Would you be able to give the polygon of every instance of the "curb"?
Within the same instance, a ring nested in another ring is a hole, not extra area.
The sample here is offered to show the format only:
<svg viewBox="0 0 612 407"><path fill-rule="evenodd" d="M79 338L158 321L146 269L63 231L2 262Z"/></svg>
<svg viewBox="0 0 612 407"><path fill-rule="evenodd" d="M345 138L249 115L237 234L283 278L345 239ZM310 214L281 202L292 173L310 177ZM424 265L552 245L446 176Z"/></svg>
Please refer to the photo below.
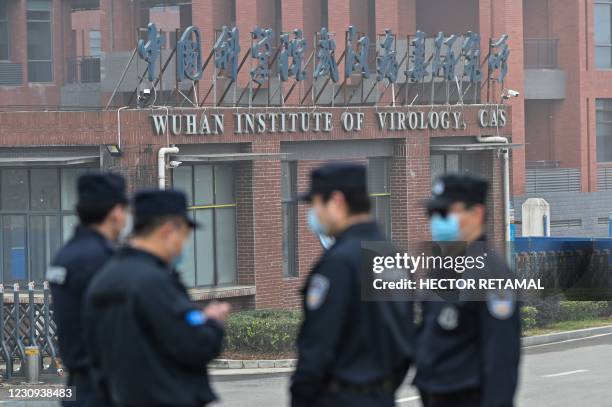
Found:
<svg viewBox="0 0 612 407"><path fill-rule="evenodd" d="M210 372L213 375L239 375L279 373L284 373L291 372L297 363L297 359L263 360L244 360L216 359L209 364ZM522 347L526 347L550 344L563 341L570 340L582 339L598 335L612 334L612 325L569 331L526 337L521 338L521 343Z"/></svg>
<svg viewBox="0 0 612 407"><path fill-rule="evenodd" d="M582 339L597 335L612 334L612 325L591 328L547 334L527 337L522 337L521 342L523 347L543 345L569 340Z"/></svg>
<svg viewBox="0 0 612 407"><path fill-rule="evenodd" d="M241 360L221 359L217 359L208 364L211 369L268 369L291 368L297 367L297 359L262 360Z"/></svg>

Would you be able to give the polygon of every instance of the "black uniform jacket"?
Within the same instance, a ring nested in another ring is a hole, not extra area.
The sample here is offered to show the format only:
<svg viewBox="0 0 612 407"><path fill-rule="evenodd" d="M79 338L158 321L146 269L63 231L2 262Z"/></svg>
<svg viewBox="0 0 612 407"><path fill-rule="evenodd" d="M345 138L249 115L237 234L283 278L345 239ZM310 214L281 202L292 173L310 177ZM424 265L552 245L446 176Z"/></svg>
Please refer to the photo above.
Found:
<svg viewBox="0 0 612 407"><path fill-rule="evenodd" d="M465 390L479 390L481 394L481 405L488 407L508 407L513 405L513 399L518 380L518 370L520 355L520 323L519 308L516 298L506 301L496 298L493 291L487 300L475 301L430 301L422 304L423 314L422 322L418 328L415 355L416 372L415 385L427 393L440 394L459 392ZM489 247L482 236L477 253L468 253L473 256L479 255L483 251L487 253L486 267L489 275L499 278L509 278L513 277L504 260Z"/></svg>
<svg viewBox="0 0 612 407"><path fill-rule="evenodd" d="M121 250L94 279L86 295L85 326L94 366L100 370L108 381L107 385L113 404L119 406L199 406L216 399L208 382L206 364L220 354L223 332L222 326L212 319L201 321L197 306L190 301L186 290L180 282L176 273L162 260L146 252L127 247Z"/></svg>
<svg viewBox="0 0 612 407"><path fill-rule="evenodd" d="M59 251L48 270L46 276L50 284L52 296L53 317L57 325L58 344L63 363L69 370L87 368L89 364L86 348L82 335L82 302L87 287L94 276L112 256L115 250L111 243L103 236L89 227L79 225L76 230L74 235L64 247Z"/></svg>
<svg viewBox="0 0 612 407"><path fill-rule="evenodd" d="M304 302L305 318L297 341L299 358L295 374L292 379L291 391L294 399L306 400L315 398L332 379L345 383L362 385L391 379L396 387L401 384L410 364L413 333L413 314L411 304L403 302L362 301L360 287L361 279L359 274L362 267L362 242L385 240L374 223L360 223L350 227L337 237L335 244L324 253L308 278L304 291Z"/></svg>

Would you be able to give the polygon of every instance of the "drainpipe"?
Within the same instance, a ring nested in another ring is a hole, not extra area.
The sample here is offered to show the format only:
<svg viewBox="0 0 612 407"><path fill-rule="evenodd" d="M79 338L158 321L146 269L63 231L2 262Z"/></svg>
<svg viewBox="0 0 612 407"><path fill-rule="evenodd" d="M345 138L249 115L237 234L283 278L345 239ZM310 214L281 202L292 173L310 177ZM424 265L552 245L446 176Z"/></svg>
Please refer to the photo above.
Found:
<svg viewBox="0 0 612 407"><path fill-rule="evenodd" d="M169 154L175 154L179 153L179 147L163 147L158 150L158 179L159 189L163 190L166 189L165 171L166 167L166 156Z"/></svg>
<svg viewBox="0 0 612 407"><path fill-rule="evenodd" d="M510 182L509 159L509 148L501 149L502 157L504 161L503 169L504 205L504 218L505 240L506 242L510 241ZM498 136L477 136L477 141L481 143L503 143L508 144L509 142L506 137Z"/></svg>
<svg viewBox="0 0 612 407"><path fill-rule="evenodd" d="M121 150L121 129L120 112L125 109L129 108L129 106L122 106L124 107L120 107L117 111L117 130L118 136L117 145L119 150Z"/></svg>

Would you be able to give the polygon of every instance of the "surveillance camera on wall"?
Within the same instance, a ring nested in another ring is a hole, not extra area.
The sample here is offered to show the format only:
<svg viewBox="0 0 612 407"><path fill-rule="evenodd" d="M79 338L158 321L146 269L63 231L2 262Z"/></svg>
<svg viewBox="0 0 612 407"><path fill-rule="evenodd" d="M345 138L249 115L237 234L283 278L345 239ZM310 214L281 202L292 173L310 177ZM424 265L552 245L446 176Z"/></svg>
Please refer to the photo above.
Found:
<svg viewBox="0 0 612 407"><path fill-rule="evenodd" d="M502 96L503 99L508 100L508 99L517 97L521 94L518 91L510 89L507 89Z"/></svg>
<svg viewBox="0 0 612 407"><path fill-rule="evenodd" d="M179 167L182 163L181 161L170 161L168 166L170 167L168 168L175 168Z"/></svg>

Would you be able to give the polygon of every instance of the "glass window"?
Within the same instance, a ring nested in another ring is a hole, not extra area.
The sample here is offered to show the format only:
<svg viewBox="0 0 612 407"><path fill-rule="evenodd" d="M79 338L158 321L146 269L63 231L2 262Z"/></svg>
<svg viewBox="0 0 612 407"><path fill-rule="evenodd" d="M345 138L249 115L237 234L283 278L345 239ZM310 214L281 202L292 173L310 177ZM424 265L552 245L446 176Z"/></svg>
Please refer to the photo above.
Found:
<svg viewBox="0 0 612 407"><path fill-rule="evenodd" d="M52 82L52 39L51 16L51 4L50 0L28 0L27 5L27 41L28 63L28 72L29 82Z"/></svg>
<svg viewBox="0 0 612 407"><path fill-rule="evenodd" d="M195 199L195 205L199 206L202 205L209 205L213 204L214 200L213 177L213 166L207 165L198 166L192 167L194 171Z"/></svg>
<svg viewBox="0 0 612 407"><path fill-rule="evenodd" d="M328 0L321 0L321 27L329 28L328 6Z"/></svg>
<svg viewBox="0 0 612 407"><path fill-rule="evenodd" d="M179 166L173 170L173 185L174 189L179 190L185 193L187 197L187 202L190 206L194 204L193 199L193 167L187 166Z"/></svg>
<svg viewBox="0 0 612 407"><path fill-rule="evenodd" d="M62 245L73 235L74 229L79 222L74 210L76 199L76 181L79 174L86 172L87 168L26 168L12 169L8 168L0 170L0 227L2 231L0 238L0 262L3 266L3 276L5 284L14 281L31 281L42 282L46 268Z"/></svg>
<svg viewBox="0 0 612 407"><path fill-rule="evenodd" d="M390 198L390 160L386 158L373 158L369 160L367 176L368 180L368 190L372 203L372 213L375 217L383 234L389 238L391 237Z"/></svg>
<svg viewBox="0 0 612 407"><path fill-rule="evenodd" d="M8 13L8 6L6 1L0 1L0 60L9 60L9 36Z"/></svg>
<svg viewBox="0 0 612 407"><path fill-rule="evenodd" d="M60 193L59 188L58 169L32 169L30 173L31 191L31 210L35 211L50 210L59 210L59 197Z"/></svg>
<svg viewBox="0 0 612 407"><path fill-rule="evenodd" d="M65 243L73 236L75 229L79 225L79 220L77 215L63 215L62 218L62 242Z"/></svg>
<svg viewBox="0 0 612 407"><path fill-rule="evenodd" d="M281 186L283 229L283 270L284 276L293 277L298 275L297 258L297 203L295 199L297 192L297 162L281 162Z"/></svg>
<svg viewBox="0 0 612 407"><path fill-rule="evenodd" d="M2 244L3 248L2 252L3 260L3 278L5 283L27 280L26 251L26 217L22 215L12 215L8 216L2 216Z"/></svg>
<svg viewBox="0 0 612 407"><path fill-rule="evenodd" d="M29 232L30 238L30 247L29 256L31 260L31 270L30 279L34 281L43 281L46 269L59 249L60 245L59 221L57 216L31 216Z"/></svg>
<svg viewBox="0 0 612 407"><path fill-rule="evenodd" d="M196 243L196 253L197 265L196 276L197 284L205 286L210 285L214 285L215 281L214 277L215 259L214 225L213 220L214 210L197 210L195 216L196 221L200 223L201 227L197 230L195 235Z"/></svg>
<svg viewBox="0 0 612 407"><path fill-rule="evenodd" d="M215 179L215 204L232 203L234 199L233 184L233 167L229 165L217 165L214 167Z"/></svg>
<svg viewBox="0 0 612 407"><path fill-rule="evenodd" d="M597 99L596 104L596 146L597 162L612 162L612 99Z"/></svg>
<svg viewBox="0 0 612 407"><path fill-rule="evenodd" d="M612 68L612 55L611 51L612 45L612 31L611 27L612 15L612 0L596 0L595 4L594 15L595 41L595 55L596 67L602 69L608 69Z"/></svg>
<svg viewBox="0 0 612 407"><path fill-rule="evenodd" d="M29 209L29 195L28 172L26 169L5 169L1 171L0 183L1 208L4 211L21 211Z"/></svg>
<svg viewBox="0 0 612 407"><path fill-rule="evenodd" d="M236 244L235 227L236 221L235 212L235 208L219 208L215 210L215 245L216 251L215 255L217 270L217 284L227 284L236 282Z"/></svg>
<svg viewBox="0 0 612 407"><path fill-rule="evenodd" d="M99 57L101 54L101 32L98 30L90 30L89 33L90 56Z"/></svg>
<svg viewBox="0 0 612 407"><path fill-rule="evenodd" d="M196 221L203 226L196 230L188 244L185 254L186 258L181 266L180 272L183 280L187 286L209 286L235 283L237 274L236 245L236 215L234 192L233 167L229 165L200 165L190 166L184 165L173 170L173 188L187 192L191 212Z"/></svg>
<svg viewBox="0 0 612 407"><path fill-rule="evenodd" d="M66 168L61 170L61 210L75 210L77 199L77 183L79 176L87 172L87 169L83 168Z"/></svg>

